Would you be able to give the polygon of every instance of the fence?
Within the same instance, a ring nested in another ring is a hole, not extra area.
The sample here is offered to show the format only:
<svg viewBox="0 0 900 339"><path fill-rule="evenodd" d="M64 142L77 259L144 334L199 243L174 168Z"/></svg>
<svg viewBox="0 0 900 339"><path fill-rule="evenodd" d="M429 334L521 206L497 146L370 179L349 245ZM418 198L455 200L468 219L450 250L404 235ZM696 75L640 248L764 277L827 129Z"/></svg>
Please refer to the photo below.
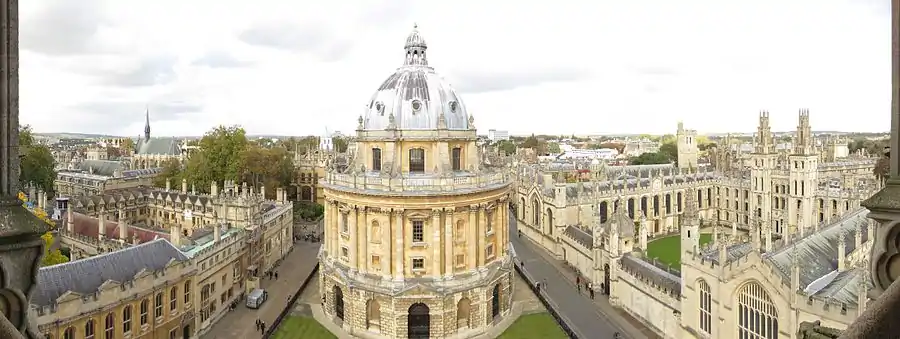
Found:
<svg viewBox="0 0 900 339"><path fill-rule="evenodd" d="M313 277L315 277L319 268L319 264L317 264L312 270L309 275L303 282L298 289L292 296L288 304L285 308L274 321L270 327L266 329L263 339L268 339L273 337L279 327L281 322L290 314L294 307L294 305Z"/></svg>
<svg viewBox="0 0 900 339"><path fill-rule="evenodd" d="M581 339L571 327L568 320L557 311L558 305L554 304L543 288L536 288L536 281L525 271L518 264L514 265L516 271L526 282L547 310L560 326L570 339Z"/></svg>

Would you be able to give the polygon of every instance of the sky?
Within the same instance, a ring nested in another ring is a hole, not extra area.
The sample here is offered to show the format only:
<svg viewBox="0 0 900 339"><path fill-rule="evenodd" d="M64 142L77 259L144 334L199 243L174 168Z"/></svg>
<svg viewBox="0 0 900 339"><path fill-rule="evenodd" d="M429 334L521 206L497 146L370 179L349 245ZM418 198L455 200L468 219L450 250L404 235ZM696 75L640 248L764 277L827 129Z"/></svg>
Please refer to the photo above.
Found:
<svg viewBox="0 0 900 339"><path fill-rule="evenodd" d="M145 110L149 109L153 136L198 136L218 125L240 124L251 134L284 135L322 135L327 130L351 134L375 89L403 63L403 45L414 23L428 43L429 63L458 91L481 133L493 128L516 134L559 134L674 133L678 120L701 133L752 132L761 109L769 112L774 131L795 130L799 108L809 108L813 130L888 131L890 107L890 0L641 0L474 1L352 0L328 1L264 0L29 0L20 2L20 120L40 132L70 132L138 136L143 130Z"/></svg>

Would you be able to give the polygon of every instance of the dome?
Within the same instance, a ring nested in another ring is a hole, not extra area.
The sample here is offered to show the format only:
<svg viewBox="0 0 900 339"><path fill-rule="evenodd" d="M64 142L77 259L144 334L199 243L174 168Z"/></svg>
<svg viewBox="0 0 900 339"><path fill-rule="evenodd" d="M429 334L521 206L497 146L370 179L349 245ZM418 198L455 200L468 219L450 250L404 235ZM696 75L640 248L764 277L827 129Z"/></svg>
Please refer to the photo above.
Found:
<svg viewBox="0 0 900 339"><path fill-rule="evenodd" d="M451 130L469 130L469 118L464 104L454 89L427 64L426 52L427 48L426 42L415 26L412 32L407 38L405 45L405 63L384 81L366 105L366 110L362 117L363 130L383 130L389 128L392 118L396 129L405 130L432 130L440 128ZM444 124L439 123L443 119Z"/></svg>

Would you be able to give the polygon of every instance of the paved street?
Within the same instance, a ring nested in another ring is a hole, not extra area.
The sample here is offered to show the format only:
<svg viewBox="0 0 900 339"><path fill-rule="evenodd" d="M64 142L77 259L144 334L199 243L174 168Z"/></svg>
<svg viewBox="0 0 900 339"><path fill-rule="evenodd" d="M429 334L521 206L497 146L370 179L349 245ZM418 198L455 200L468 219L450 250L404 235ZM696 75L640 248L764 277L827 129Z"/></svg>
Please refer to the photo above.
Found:
<svg viewBox="0 0 900 339"><path fill-rule="evenodd" d="M537 251L544 251L527 240L518 238L517 233L517 226L515 218L510 219L510 239L518 257L524 263L525 271L540 281L546 281L546 291L552 304L565 306L556 307L559 314L568 321L574 332L581 338L613 338L614 332L620 332L623 338L646 338L647 334L641 334L641 331L625 321L618 315L609 316L591 300L586 295L578 293L572 280L567 279L561 270L551 263L550 259ZM603 297L597 294L597 300Z"/></svg>
<svg viewBox="0 0 900 339"><path fill-rule="evenodd" d="M287 306L288 296L296 292L300 285L309 275L317 263L316 257L320 244L318 243L298 242L294 247L293 251L287 255L276 270L279 274L279 280L263 278L261 283L262 287L268 291L269 299L258 310L250 309L245 306L244 300L240 300L237 308L226 315L213 325L211 330L201 337L205 339L234 338L261 338L262 334L255 328L255 321L259 319L264 321L267 326L271 326L276 318Z"/></svg>

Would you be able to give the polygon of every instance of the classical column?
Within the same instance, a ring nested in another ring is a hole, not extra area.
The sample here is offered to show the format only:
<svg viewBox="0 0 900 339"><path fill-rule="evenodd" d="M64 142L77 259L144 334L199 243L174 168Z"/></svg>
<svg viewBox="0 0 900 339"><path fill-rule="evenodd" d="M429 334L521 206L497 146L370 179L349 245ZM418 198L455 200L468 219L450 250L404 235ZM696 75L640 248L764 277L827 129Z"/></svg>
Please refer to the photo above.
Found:
<svg viewBox="0 0 900 339"><path fill-rule="evenodd" d="M477 221L478 205L472 205L469 207L468 224L465 231L466 232L467 244L465 247L467 251L466 258L466 262L469 269L475 268L477 255L476 248Z"/></svg>
<svg viewBox="0 0 900 339"><path fill-rule="evenodd" d="M358 244L357 240L358 236L358 211L356 206L351 206L348 212L348 220L349 224L347 228L349 235L349 251L350 257L349 263L353 270L355 270L359 267L358 262Z"/></svg>
<svg viewBox="0 0 900 339"><path fill-rule="evenodd" d="M478 225L476 235L478 240L477 259L478 257L477 264L478 266L482 266L485 264L486 234L487 212L487 204L480 204L478 212Z"/></svg>
<svg viewBox="0 0 900 339"><path fill-rule="evenodd" d="M442 268L441 265L441 248L443 247L441 241L441 209L432 209L432 220L430 224L430 228L433 233L433 241L431 245L433 250L432 257L433 262L431 271L433 276L440 277Z"/></svg>
<svg viewBox="0 0 900 339"><path fill-rule="evenodd" d="M394 230L394 240L396 244L393 261L395 265L394 279L400 281L404 279L405 271L404 272L406 258L404 258L405 229L404 214L404 210L395 210L393 213L392 229Z"/></svg>
<svg viewBox="0 0 900 339"><path fill-rule="evenodd" d="M360 272L365 273L369 271L369 265L370 261L369 256L368 245L370 241L369 229L371 228L368 221L366 208L362 207L358 211L360 220L357 227L357 235L359 251L358 258L360 261L358 265Z"/></svg>
<svg viewBox="0 0 900 339"><path fill-rule="evenodd" d="M5 0L0 3L0 39L4 40L0 47L0 91L0 260L0 269L4 278L3 286L7 291L0 296L0 338L26 338L33 339L44 338L38 332L35 318L30 316L29 309L31 293L37 282L37 273L43 251L43 240L39 237L49 229L47 225L21 206L17 196L19 189L19 163L20 151L18 143L19 132L18 103L18 0Z"/></svg>
<svg viewBox="0 0 900 339"><path fill-rule="evenodd" d="M454 252L453 254L454 247L453 240L454 242L453 225L453 210L448 210L445 215L444 224L444 276L448 277L452 275L454 266Z"/></svg>
<svg viewBox="0 0 900 339"><path fill-rule="evenodd" d="M339 255L339 251L337 249L338 240L340 236L337 229L337 224L339 221L339 215L340 213L337 201L332 200L328 203L329 207L328 210L331 217L327 219L326 230L329 236L327 242L327 249L331 257L335 258Z"/></svg>

